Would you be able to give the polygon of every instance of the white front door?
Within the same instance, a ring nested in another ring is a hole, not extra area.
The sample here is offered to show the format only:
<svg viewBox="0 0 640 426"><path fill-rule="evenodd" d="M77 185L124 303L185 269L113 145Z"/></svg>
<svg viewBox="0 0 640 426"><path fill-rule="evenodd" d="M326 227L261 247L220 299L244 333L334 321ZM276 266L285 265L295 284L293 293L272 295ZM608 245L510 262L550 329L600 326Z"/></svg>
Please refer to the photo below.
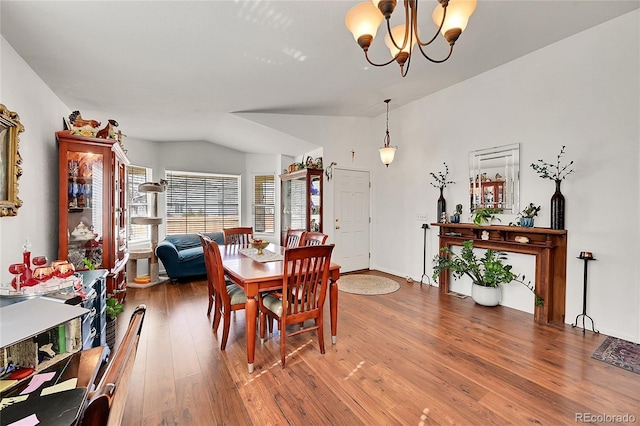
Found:
<svg viewBox="0 0 640 426"><path fill-rule="evenodd" d="M370 226L370 177L368 171L360 171L340 169L335 169L334 175L335 181L334 204L335 208L334 237L336 246L333 255L333 261L341 266L341 273L369 268Z"/></svg>

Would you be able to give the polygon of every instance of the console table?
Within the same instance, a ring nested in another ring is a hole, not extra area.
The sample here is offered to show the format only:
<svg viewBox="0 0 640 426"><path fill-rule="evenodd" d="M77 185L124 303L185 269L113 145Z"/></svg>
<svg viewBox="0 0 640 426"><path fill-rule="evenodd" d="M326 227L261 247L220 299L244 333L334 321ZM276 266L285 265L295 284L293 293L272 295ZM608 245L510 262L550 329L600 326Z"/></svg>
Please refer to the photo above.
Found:
<svg viewBox="0 0 640 426"><path fill-rule="evenodd" d="M528 228L513 226L479 226L469 223L433 223L430 225L439 227L439 248L448 247L455 245L461 246L464 241L473 240L474 247L479 248L534 255L535 259L535 290L544 300L544 306L534 308L534 320L539 323L546 324L551 323L564 324L565 318L567 240L567 231L535 227ZM445 294L449 292L449 274L446 270L439 277L439 291ZM525 243L516 241L516 237L526 237L529 241ZM483 232L488 233L488 239L482 239Z"/></svg>

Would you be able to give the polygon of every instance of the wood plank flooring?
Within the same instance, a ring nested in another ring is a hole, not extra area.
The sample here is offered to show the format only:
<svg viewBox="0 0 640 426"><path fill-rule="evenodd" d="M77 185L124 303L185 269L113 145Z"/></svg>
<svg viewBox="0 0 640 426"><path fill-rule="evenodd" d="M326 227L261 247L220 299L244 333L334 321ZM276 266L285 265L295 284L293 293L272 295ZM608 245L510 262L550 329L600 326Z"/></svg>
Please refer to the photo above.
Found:
<svg viewBox="0 0 640 426"><path fill-rule="evenodd" d="M122 425L458 425L523 424L554 425L575 424L577 415L632 415L640 423L640 376L590 358L605 337L573 328L535 325L532 315L504 307L485 308L468 299L439 295L437 287L404 282L401 278L374 271L368 273L390 277L402 284L396 293L377 296L362 296L339 292L338 344L331 345L328 306L325 315L325 355L320 354L315 332L295 336L287 341L288 356L285 370L279 366L279 336L276 332L264 344L256 346L255 373L247 373L244 310L233 316L227 351L219 351L219 337L212 332L210 319L206 316L207 290L205 281L158 285L147 289L129 289L125 309L117 326L120 340L131 311L140 302L148 306Z"/></svg>

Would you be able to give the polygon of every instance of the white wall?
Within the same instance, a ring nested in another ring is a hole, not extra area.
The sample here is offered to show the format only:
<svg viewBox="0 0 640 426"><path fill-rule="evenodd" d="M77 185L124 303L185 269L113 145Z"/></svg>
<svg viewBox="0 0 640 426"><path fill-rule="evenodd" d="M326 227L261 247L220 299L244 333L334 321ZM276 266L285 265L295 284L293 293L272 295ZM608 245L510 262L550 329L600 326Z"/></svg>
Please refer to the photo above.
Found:
<svg viewBox="0 0 640 426"><path fill-rule="evenodd" d="M58 217L57 213L58 199L57 185L58 167L57 145L54 133L62 128L63 118L71 112L50 90L6 41L0 37L0 102L10 110L18 113L25 130L20 136L19 151L22 157L22 167L23 173L19 181L19 198L24 202L14 217L0 217L0 283L8 283L12 276L8 271L9 264L22 261L22 245L26 237L30 238L32 255L46 255L51 261L57 258L58 236Z"/></svg>
<svg viewBox="0 0 640 426"><path fill-rule="evenodd" d="M422 235L415 217L418 212L427 212L431 221L435 220L438 190L429 185L429 172L441 170L443 161L448 163L454 184L444 190L449 211L458 202L468 207L468 151L519 142L521 147L521 204L532 202L544 206L535 225L546 227L550 222L550 198L554 191L554 182L541 179L528 165L540 158L553 162L562 145L567 145L565 159L575 161L575 172L561 185L566 201L568 242L566 323L571 323L582 310L583 260L575 259L580 251L592 251L598 260L589 264L588 312L602 333L640 342L639 228L638 221L640 182L638 171L640 99L639 78L639 12L635 11L394 111L390 119L392 139L399 147L394 163L386 170L372 162L374 184L373 203L374 226L372 267L399 275L420 276L422 267ZM430 231L430 259L437 251L437 228ZM611 34L616 34L616 43L611 43ZM371 153L376 149L368 142ZM368 140L370 132L362 131Z"/></svg>

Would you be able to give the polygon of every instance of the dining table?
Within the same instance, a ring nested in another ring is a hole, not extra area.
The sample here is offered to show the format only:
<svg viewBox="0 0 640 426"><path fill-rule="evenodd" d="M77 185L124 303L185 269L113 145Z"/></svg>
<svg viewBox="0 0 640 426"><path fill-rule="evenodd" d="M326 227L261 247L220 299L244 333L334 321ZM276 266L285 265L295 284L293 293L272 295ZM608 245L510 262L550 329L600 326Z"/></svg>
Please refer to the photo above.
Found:
<svg viewBox="0 0 640 426"><path fill-rule="evenodd" d="M263 254L259 255L251 245L224 245L220 246L223 267L226 277L243 289L247 299L245 307L246 321L247 359L249 374L254 371L255 348L256 338L256 323L258 312L257 297L260 292L282 289L284 265L283 259L286 248L275 244L271 243L263 250ZM338 280L340 276L340 265L331 262L330 268L329 299L330 304L331 338L332 345L337 343Z"/></svg>

